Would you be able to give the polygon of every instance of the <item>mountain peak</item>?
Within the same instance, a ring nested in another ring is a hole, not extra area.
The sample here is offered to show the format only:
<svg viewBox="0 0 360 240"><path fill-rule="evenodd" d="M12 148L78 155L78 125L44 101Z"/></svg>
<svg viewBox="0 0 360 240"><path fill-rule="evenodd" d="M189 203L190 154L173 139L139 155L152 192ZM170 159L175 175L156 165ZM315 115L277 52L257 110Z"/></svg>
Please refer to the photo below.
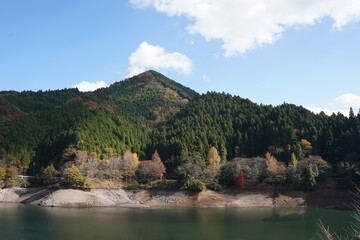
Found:
<svg viewBox="0 0 360 240"><path fill-rule="evenodd" d="M135 79L137 79L139 81L143 81L156 80L155 76L152 74L151 70L147 70L149 71L146 71L128 78L124 79L124 81L131 81Z"/></svg>
<svg viewBox="0 0 360 240"><path fill-rule="evenodd" d="M118 112L122 114L141 115L147 119L152 121L159 122L165 121L181 110L186 103L198 95L195 91L178 83L155 71L149 70L119 82L114 83L108 88L102 89L98 91L99 94L110 100L111 103L116 106Z"/></svg>
<svg viewBox="0 0 360 240"><path fill-rule="evenodd" d="M172 90L176 92L181 97L189 100L199 95L198 93L191 89L171 79L160 73L153 70L148 70L132 77L124 79L123 81L117 82L113 84L108 89L104 91L113 91L109 89L119 88L119 90L124 88L129 89L134 88L138 89L139 88L167 88L168 90Z"/></svg>

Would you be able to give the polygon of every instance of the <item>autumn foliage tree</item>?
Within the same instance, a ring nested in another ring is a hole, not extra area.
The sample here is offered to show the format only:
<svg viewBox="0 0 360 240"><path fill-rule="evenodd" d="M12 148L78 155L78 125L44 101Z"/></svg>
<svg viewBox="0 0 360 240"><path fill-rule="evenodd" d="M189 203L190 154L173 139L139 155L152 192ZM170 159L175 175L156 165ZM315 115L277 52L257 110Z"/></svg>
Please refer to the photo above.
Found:
<svg viewBox="0 0 360 240"><path fill-rule="evenodd" d="M3 187L16 187L14 186L22 187L26 187L29 185L27 181L17 176L17 173L15 169L13 168L4 167L0 167L0 188Z"/></svg>
<svg viewBox="0 0 360 240"><path fill-rule="evenodd" d="M88 184L86 179L87 178L83 176L78 168L74 165L73 165L69 168L64 169L62 173L63 177L63 182L66 186L76 188L88 188Z"/></svg>
<svg viewBox="0 0 360 240"><path fill-rule="evenodd" d="M268 152L265 154L266 170L266 171L268 175L268 182L276 184L285 182L286 177L286 170L283 164L278 162L277 159Z"/></svg>
<svg viewBox="0 0 360 240"><path fill-rule="evenodd" d="M307 156L310 152L311 154L312 148L311 143L305 139L301 139L299 143L301 148L304 155Z"/></svg>
<svg viewBox="0 0 360 240"><path fill-rule="evenodd" d="M159 154L157 150L156 149L154 153L153 153L151 161L156 162L157 161L161 161L160 155Z"/></svg>
<svg viewBox="0 0 360 240"><path fill-rule="evenodd" d="M241 188L244 187L245 187L246 183L245 174L243 173L241 173L235 176L234 177L234 185Z"/></svg>
<svg viewBox="0 0 360 240"><path fill-rule="evenodd" d="M128 150L124 152L123 159L122 158L120 169L121 167L122 174L125 180L127 180L131 179L135 176L135 172L139 165L139 161L138 157L136 153L132 153L132 152Z"/></svg>
<svg viewBox="0 0 360 240"><path fill-rule="evenodd" d="M207 155L207 165L210 166L220 166L220 163L221 159L216 148L215 147L211 147Z"/></svg>
<svg viewBox="0 0 360 240"><path fill-rule="evenodd" d="M137 178L141 181L145 181L154 180L162 178L166 170L164 165L161 160L160 156L156 150L152 156L152 160L145 161L141 161L136 172Z"/></svg>

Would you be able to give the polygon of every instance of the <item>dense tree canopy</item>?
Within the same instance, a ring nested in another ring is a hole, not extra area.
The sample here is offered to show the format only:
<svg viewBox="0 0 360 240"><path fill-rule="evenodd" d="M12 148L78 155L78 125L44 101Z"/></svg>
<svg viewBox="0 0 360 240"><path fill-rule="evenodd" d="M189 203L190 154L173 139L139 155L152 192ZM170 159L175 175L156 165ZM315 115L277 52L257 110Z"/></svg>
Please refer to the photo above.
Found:
<svg viewBox="0 0 360 240"><path fill-rule="evenodd" d="M211 167L218 167L220 163L224 163L238 157L246 158L258 156L262 156L267 152L283 165L275 165L279 168L271 168L272 157L267 157L269 164L268 168L276 183L278 173L285 174L285 167L289 162L295 172L298 163L312 155L319 155L345 175L356 175L359 169L360 153L360 116L353 113L346 117L339 113L328 116L323 113L315 114L300 106L285 103L278 106L256 104L247 99L223 93L210 92L200 95L192 90L177 83L154 71L150 71L114 84L108 88L101 89L91 93L82 93L75 89L41 92L0 92L0 165L12 166L25 171L36 172L52 163L57 168L69 161L89 161L94 158L109 161L105 164L116 164L108 160L123 156L124 162L128 153L136 153L140 160L161 158L168 175L174 174L180 165L193 164L202 168L209 166L203 173L213 177ZM143 175L153 165L154 161L142 164ZM314 169L307 167L306 174L313 177ZM232 172L230 168L222 167L222 172ZM162 165L157 175L164 174ZM243 175L236 180L243 183ZM120 161L119 165L126 163Z"/></svg>

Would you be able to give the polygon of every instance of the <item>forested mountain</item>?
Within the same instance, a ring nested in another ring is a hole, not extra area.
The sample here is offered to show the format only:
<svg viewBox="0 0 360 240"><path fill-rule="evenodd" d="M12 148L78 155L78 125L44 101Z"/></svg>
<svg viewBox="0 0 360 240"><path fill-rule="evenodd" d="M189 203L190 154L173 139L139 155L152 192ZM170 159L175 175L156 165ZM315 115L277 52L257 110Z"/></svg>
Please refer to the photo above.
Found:
<svg viewBox="0 0 360 240"><path fill-rule="evenodd" d="M220 155L224 161L238 157L251 157L263 155L267 150L280 160L286 163L290 161L292 152L300 159L309 154L319 154L330 163L336 164L342 161L359 162L360 150L360 116L355 117L352 113L349 119L341 114L328 116L323 113L317 115L302 107L291 104L283 104L275 107L259 105L248 100L222 93L209 92L191 101L186 108L160 130L157 147L164 157L168 158L172 155L177 156L192 155L196 153L205 157L211 146L215 146L219 151ZM175 164L181 163L181 158ZM308 143L309 150L305 150ZM187 158L196 159L192 156Z"/></svg>
<svg viewBox="0 0 360 240"><path fill-rule="evenodd" d="M166 121L178 112L194 97L199 95L192 90L177 83L154 71L150 71L114 84L108 88L103 89L90 93L82 93L75 89L68 89L55 91L37 92L0 92L0 158L8 165L15 165L24 169L33 168L37 171L42 166L47 166L50 162L61 163L61 156L67 149L71 148L97 154L103 158L110 155L122 154L128 149L146 159L153 151L153 137L156 131L156 126Z"/></svg>
<svg viewBox="0 0 360 240"><path fill-rule="evenodd" d="M121 155L127 150L137 154L142 160L149 159L152 153L157 149L165 164L168 172L175 170L178 165L188 162L204 163L210 147L216 147L223 162L239 157L253 157L261 155L268 151L281 161L287 163L293 153L300 159L309 154L321 155L325 160L334 165L345 161L357 165L360 160L360 115L355 116L351 109L349 118L339 113L328 116L323 113L316 115L302 107L291 104L284 104L277 106L255 104L249 100L223 93L210 92L202 95L154 71L147 71L137 76L115 83L109 87L88 93L83 93L75 89L39 92L0 92L0 163L21 168L32 173L52 163L58 166L68 159L66 154L72 151L80 151L90 155L95 155L103 159Z"/></svg>

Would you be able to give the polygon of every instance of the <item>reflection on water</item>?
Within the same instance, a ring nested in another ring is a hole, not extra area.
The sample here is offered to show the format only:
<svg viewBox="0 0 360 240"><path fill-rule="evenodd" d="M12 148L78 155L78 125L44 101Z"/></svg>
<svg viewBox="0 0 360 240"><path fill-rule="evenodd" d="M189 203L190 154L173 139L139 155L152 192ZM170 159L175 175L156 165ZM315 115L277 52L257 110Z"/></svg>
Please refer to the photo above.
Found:
<svg viewBox="0 0 360 240"><path fill-rule="evenodd" d="M285 221L283 222L292 221L302 221L304 220L305 212L306 212L304 208L277 208L273 209L273 214L269 217L263 219L263 221Z"/></svg>
<svg viewBox="0 0 360 240"><path fill-rule="evenodd" d="M195 239L199 240L226 239L252 240L259 239L310 239L316 236L317 228L317 223L320 218L334 229L339 230L351 220L351 212L319 209L296 209L292 208L282 209L270 208L244 209L141 209L102 208L80 209L52 208L45 208L12 204L0 204L0 239L52 239L56 240L63 239L71 240L86 239L92 240L105 239L118 239L135 240L154 239L158 240L167 239Z"/></svg>

